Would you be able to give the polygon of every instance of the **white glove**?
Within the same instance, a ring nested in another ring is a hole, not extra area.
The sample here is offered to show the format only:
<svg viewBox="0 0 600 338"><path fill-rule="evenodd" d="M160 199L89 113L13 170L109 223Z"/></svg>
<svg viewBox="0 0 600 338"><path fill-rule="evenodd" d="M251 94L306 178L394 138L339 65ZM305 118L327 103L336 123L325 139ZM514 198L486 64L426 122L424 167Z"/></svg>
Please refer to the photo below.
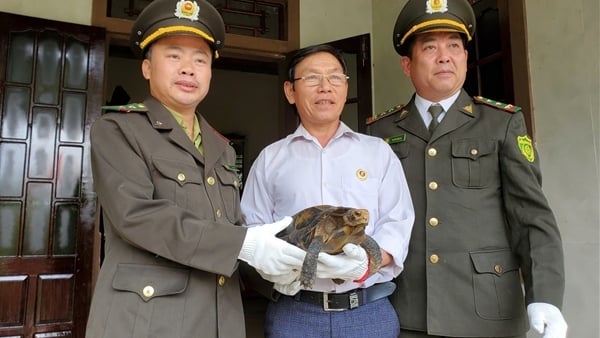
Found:
<svg viewBox="0 0 600 338"><path fill-rule="evenodd" d="M292 221L291 217L287 216L277 222L249 228L248 229L240 252L238 258L246 262L251 266L269 275L283 275L288 274L295 269L300 270L306 253L305 251L274 236L279 232L288 226Z"/></svg>
<svg viewBox="0 0 600 338"><path fill-rule="evenodd" d="M280 293L285 295L292 296L296 295L299 291L303 289L302 285L300 281L294 281L294 282L287 284L283 284L275 283L273 287L274 289Z"/></svg>
<svg viewBox="0 0 600 338"><path fill-rule="evenodd" d="M347 280L357 280L364 276L368 269L369 265L368 257L366 251L361 247L355 244L349 243L343 246L344 253L333 255L325 253L319 253L317 264L317 278L335 278Z"/></svg>
<svg viewBox="0 0 600 338"><path fill-rule="evenodd" d="M300 269L295 269L288 273L280 274L277 275L267 274L262 271L257 269L256 271L259 273L262 278L275 284L283 284L281 285L289 284L300 279Z"/></svg>
<svg viewBox="0 0 600 338"><path fill-rule="evenodd" d="M543 338L566 338L567 329L567 325L559 309L554 305L546 303L536 302L538 303L532 303L527 306L527 312L531 326L538 332L543 335Z"/></svg>

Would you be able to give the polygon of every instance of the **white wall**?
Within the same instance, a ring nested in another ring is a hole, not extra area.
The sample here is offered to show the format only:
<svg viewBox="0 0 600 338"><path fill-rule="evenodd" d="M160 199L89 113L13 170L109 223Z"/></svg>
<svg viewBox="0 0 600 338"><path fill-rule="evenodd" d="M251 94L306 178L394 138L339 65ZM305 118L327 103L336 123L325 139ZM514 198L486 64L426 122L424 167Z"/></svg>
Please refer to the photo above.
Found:
<svg viewBox="0 0 600 338"><path fill-rule="evenodd" d="M0 0L0 11L46 19L86 25L91 25L92 0Z"/></svg>

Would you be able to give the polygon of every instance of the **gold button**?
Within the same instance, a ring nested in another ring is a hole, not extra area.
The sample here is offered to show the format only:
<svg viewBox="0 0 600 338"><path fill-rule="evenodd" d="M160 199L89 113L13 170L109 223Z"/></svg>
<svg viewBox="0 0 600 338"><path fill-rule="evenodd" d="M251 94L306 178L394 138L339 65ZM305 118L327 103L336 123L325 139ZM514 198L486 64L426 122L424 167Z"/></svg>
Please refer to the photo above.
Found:
<svg viewBox="0 0 600 338"><path fill-rule="evenodd" d="M429 224L434 227L438 225L439 223L438 219L434 217L433 217L429 219Z"/></svg>
<svg viewBox="0 0 600 338"><path fill-rule="evenodd" d="M474 148L470 150L470 154L474 156L476 156L478 154L478 150Z"/></svg>
<svg viewBox="0 0 600 338"><path fill-rule="evenodd" d="M501 274L503 271L503 269L501 265L497 264L494 267L494 271L499 274Z"/></svg>
<svg viewBox="0 0 600 338"><path fill-rule="evenodd" d="M214 185L215 183L215 178L211 176L212 177L208 177L207 179L207 183L210 185Z"/></svg>
<svg viewBox="0 0 600 338"><path fill-rule="evenodd" d="M220 209L217 209L216 212L216 217L219 218L222 216L222 213Z"/></svg>
<svg viewBox="0 0 600 338"><path fill-rule="evenodd" d="M220 286L224 286L226 282L226 278L225 277L221 275L220 277L219 275L218 281L218 285Z"/></svg>
<svg viewBox="0 0 600 338"><path fill-rule="evenodd" d="M151 286L145 286L142 291L143 295L148 298L152 297L153 296L155 291L153 287Z"/></svg>
<svg viewBox="0 0 600 338"><path fill-rule="evenodd" d="M185 181L186 177L184 173L178 173L177 178L180 182L181 182Z"/></svg>
<svg viewBox="0 0 600 338"><path fill-rule="evenodd" d="M430 256L430 262L434 264L438 263L439 259L438 255L434 254Z"/></svg>
<svg viewBox="0 0 600 338"><path fill-rule="evenodd" d="M430 185L428 185L431 190L436 190L438 189L438 185L437 182L433 181L428 184Z"/></svg>
<svg viewBox="0 0 600 338"><path fill-rule="evenodd" d="M435 148L432 148L428 149L428 155L432 157L435 157L437 154L437 150Z"/></svg>
<svg viewBox="0 0 600 338"><path fill-rule="evenodd" d="M239 187L239 183L238 180L236 180L234 181L234 185L237 189Z"/></svg>

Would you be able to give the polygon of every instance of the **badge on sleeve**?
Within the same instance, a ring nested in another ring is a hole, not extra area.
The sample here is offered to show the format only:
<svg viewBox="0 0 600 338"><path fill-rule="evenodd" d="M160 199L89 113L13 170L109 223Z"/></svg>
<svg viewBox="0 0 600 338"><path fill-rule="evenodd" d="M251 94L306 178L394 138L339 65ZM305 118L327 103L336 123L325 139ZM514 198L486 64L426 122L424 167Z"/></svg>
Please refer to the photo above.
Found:
<svg viewBox="0 0 600 338"><path fill-rule="evenodd" d="M528 135L523 135L525 136L517 136L517 140L518 146L521 152L526 159L530 162L534 162L535 158L535 156L531 138L530 139Z"/></svg>

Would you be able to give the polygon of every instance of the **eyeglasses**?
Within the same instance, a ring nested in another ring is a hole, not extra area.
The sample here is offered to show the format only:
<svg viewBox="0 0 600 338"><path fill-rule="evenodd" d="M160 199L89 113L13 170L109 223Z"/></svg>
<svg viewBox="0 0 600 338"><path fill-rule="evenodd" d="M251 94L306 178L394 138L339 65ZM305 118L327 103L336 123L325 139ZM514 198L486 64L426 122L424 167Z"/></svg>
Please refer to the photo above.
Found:
<svg viewBox="0 0 600 338"><path fill-rule="evenodd" d="M309 86L319 86L325 77L332 86L340 86L345 84L349 78L346 74L338 73L334 73L332 74L309 74L305 76L294 78L293 81L302 80L304 85Z"/></svg>

